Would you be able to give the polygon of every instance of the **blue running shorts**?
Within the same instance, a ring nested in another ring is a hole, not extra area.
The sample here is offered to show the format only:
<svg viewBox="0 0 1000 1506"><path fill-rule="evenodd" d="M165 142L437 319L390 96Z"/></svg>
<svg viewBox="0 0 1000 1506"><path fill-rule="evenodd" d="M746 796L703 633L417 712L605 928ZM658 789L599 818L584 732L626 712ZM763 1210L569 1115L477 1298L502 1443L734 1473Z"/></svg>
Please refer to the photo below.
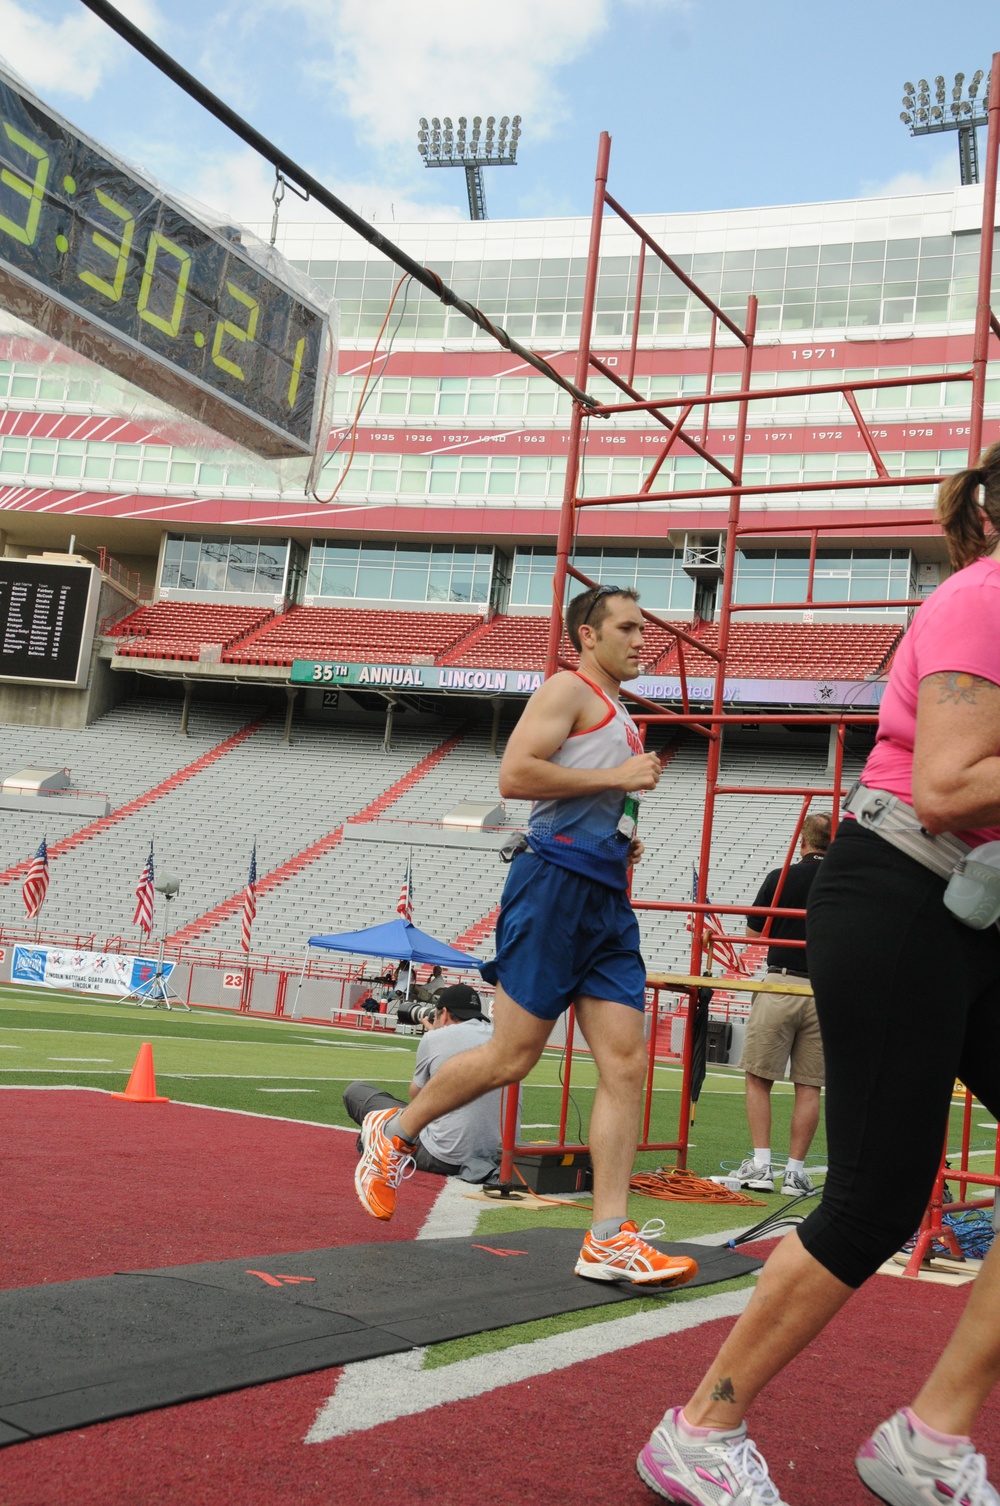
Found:
<svg viewBox="0 0 1000 1506"><path fill-rule="evenodd" d="M620 1003L644 1012L646 971L640 952L639 926L626 894L579 874L553 865L527 850L514 858L505 884L496 931L497 955L480 969L484 981L500 985L517 1004L538 1018L555 1020L581 995Z"/></svg>

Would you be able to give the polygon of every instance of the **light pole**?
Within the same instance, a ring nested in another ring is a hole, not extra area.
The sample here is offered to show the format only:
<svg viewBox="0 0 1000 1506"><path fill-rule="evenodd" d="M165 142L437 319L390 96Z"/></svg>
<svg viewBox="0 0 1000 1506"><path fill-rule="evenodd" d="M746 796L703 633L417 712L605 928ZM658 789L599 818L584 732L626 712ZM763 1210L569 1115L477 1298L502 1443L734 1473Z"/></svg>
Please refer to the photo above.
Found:
<svg viewBox="0 0 1000 1506"><path fill-rule="evenodd" d="M471 220L483 220L487 217L482 171L484 167L516 165L517 144L520 136L521 116L515 115L512 119L505 114L498 123L493 115L486 118L484 135L482 117L475 116L469 133L467 117L459 117L456 131L451 118L420 118L418 134L418 151L428 168L463 167L465 171Z"/></svg>
<svg viewBox="0 0 1000 1506"><path fill-rule="evenodd" d="M961 184L965 185L979 183L978 154L976 128L987 123L989 83L982 101L976 99L984 76L983 70L976 70L968 87L968 99L962 99L965 74L956 73L949 103L946 99L946 85L944 77L939 75L934 80L935 93L933 103L927 79L920 79L916 87L908 82L904 84L903 109L899 119L910 128L911 135L918 136L948 131L958 131Z"/></svg>

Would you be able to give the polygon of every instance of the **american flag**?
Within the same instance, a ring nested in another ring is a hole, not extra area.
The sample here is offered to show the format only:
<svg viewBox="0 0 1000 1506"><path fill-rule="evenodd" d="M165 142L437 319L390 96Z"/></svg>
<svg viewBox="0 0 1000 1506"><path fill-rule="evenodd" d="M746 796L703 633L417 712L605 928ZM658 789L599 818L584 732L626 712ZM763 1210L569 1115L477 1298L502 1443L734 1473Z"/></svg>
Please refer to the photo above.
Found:
<svg viewBox="0 0 1000 1506"><path fill-rule="evenodd" d="M46 840L44 836L29 866L22 889L23 897L29 919L35 918L41 908L45 898L49 881L48 855Z"/></svg>
<svg viewBox="0 0 1000 1506"><path fill-rule="evenodd" d="M133 924L138 925L148 938L153 928L154 889L154 868L153 845L151 841L150 851L135 892L137 901Z"/></svg>
<svg viewBox="0 0 1000 1506"><path fill-rule="evenodd" d="M244 951L249 953L251 949L251 932L256 913L256 885L257 881L256 864L256 847L254 843L252 851L248 878L244 894L244 900L241 929L241 946Z"/></svg>
<svg viewBox="0 0 1000 1506"><path fill-rule="evenodd" d="M413 908L413 890L411 872L411 865L412 859L408 859L397 907L397 913L407 922L412 922Z"/></svg>

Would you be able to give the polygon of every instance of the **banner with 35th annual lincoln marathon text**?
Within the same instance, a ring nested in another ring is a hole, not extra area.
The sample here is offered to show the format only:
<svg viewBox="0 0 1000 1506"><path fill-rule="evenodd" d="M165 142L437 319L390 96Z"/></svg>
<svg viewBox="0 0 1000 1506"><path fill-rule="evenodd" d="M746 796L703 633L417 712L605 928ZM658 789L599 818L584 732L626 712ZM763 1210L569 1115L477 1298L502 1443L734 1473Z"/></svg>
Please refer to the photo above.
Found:
<svg viewBox="0 0 1000 1506"><path fill-rule="evenodd" d="M134 990L140 990L150 983L156 971L156 960L129 954L105 953L57 947L16 945L13 950L11 981L22 985L67 989L119 997ZM164 962L163 976L168 978L175 964Z"/></svg>

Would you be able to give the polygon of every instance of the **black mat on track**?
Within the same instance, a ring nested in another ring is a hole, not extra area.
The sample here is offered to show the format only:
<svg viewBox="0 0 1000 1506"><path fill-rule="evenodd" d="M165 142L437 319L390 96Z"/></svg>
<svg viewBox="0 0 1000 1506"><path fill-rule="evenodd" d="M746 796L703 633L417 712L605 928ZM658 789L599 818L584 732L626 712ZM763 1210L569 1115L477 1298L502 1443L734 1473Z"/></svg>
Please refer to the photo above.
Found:
<svg viewBox="0 0 1000 1506"><path fill-rule="evenodd" d="M539 1227L502 1236L358 1245L130 1273L0 1292L0 1446L163 1406L554 1315L655 1294L657 1289L588 1281L572 1274L581 1239L579 1230ZM692 1287L712 1284L757 1270L762 1263L726 1248L655 1242L662 1251L693 1255L700 1267Z"/></svg>

